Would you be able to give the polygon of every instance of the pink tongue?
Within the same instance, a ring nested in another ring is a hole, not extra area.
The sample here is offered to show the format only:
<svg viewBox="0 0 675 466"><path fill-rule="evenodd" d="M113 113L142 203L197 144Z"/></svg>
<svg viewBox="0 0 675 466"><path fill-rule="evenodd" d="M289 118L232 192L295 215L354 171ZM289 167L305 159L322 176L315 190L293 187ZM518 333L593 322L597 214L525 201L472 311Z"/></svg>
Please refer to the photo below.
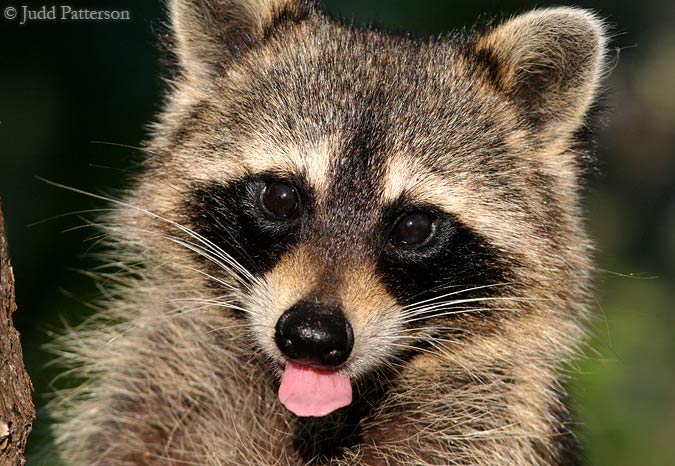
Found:
<svg viewBox="0 0 675 466"><path fill-rule="evenodd" d="M278 395L281 402L285 407L298 416L304 417L311 416L318 417L327 415L335 410L348 405L352 402L352 388L349 378L336 372L321 370L288 362L282 376Z"/></svg>

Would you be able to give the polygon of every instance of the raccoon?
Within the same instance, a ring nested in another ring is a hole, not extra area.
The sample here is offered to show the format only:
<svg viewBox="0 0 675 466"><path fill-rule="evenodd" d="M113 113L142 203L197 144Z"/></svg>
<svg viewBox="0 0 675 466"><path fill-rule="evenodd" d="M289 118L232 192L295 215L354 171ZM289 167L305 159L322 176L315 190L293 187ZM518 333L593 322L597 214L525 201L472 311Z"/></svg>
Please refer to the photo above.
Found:
<svg viewBox="0 0 675 466"><path fill-rule="evenodd" d="M426 38L352 26L331 18L313 4L292 0L170 0L169 13L178 72L170 78L166 102L151 133L144 170L124 199L113 199L114 213L104 220L110 268L100 271L105 297L99 313L61 338L58 349L81 384L61 394L53 407L56 441L68 465L574 465L580 461L563 386L565 367L584 338L590 291L591 247L583 228L580 189L591 116L605 68L606 27L593 12L567 7L534 10L479 31Z"/></svg>

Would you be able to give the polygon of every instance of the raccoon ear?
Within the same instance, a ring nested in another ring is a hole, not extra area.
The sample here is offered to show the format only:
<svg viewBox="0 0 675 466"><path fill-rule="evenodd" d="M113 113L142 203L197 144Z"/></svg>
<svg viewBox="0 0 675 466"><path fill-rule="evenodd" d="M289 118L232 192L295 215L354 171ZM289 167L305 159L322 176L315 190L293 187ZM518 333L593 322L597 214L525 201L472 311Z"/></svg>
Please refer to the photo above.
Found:
<svg viewBox="0 0 675 466"><path fill-rule="evenodd" d="M309 7L301 0L169 0L169 14L175 41L174 48L180 65L187 76L209 77L254 44L259 41L277 25L282 22L298 20L308 15Z"/></svg>
<svg viewBox="0 0 675 466"><path fill-rule="evenodd" d="M573 131L583 124L584 118L596 96L603 69L606 43L605 29L602 21L588 11L574 8L562 7L547 9L535 10L507 21L489 31L476 41L474 47L479 61L485 65L492 81L520 107L527 118L540 129L548 128L557 131Z"/></svg>

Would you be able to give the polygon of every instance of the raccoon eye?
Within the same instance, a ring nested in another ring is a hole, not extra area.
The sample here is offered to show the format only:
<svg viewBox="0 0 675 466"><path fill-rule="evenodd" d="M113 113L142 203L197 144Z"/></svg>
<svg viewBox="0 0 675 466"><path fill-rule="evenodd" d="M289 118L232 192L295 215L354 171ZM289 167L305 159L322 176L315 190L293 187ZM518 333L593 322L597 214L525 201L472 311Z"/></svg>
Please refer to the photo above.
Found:
<svg viewBox="0 0 675 466"><path fill-rule="evenodd" d="M266 185L262 195L262 203L267 212L276 218L285 219L291 218L297 213L299 206L299 198L295 189L290 185L280 182L271 182Z"/></svg>
<svg viewBox="0 0 675 466"><path fill-rule="evenodd" d="M433 219L429 214L422 212L412 212L400 218L394 227L391 234L391 241L398 245L409 246L414 246L423 242L433 234Z"/></svg>

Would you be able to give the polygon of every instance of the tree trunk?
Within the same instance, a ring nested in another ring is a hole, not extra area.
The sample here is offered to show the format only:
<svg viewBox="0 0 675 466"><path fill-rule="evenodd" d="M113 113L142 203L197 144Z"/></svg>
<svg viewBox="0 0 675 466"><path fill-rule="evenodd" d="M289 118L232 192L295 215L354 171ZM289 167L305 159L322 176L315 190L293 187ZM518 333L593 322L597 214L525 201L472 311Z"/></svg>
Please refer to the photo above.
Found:
<svg viewBox="0 0 675 466"><path fill-rule="evenodd" d="M18 333L13 325L12 314L16 310L13 271L9 260L4 228L4 219L0 203L0 466L19 466L25 464L25 448L28 436L32 429L32 423L35 417L35 411L32 399L33 386L23 364L23 356Z"/></svg>

